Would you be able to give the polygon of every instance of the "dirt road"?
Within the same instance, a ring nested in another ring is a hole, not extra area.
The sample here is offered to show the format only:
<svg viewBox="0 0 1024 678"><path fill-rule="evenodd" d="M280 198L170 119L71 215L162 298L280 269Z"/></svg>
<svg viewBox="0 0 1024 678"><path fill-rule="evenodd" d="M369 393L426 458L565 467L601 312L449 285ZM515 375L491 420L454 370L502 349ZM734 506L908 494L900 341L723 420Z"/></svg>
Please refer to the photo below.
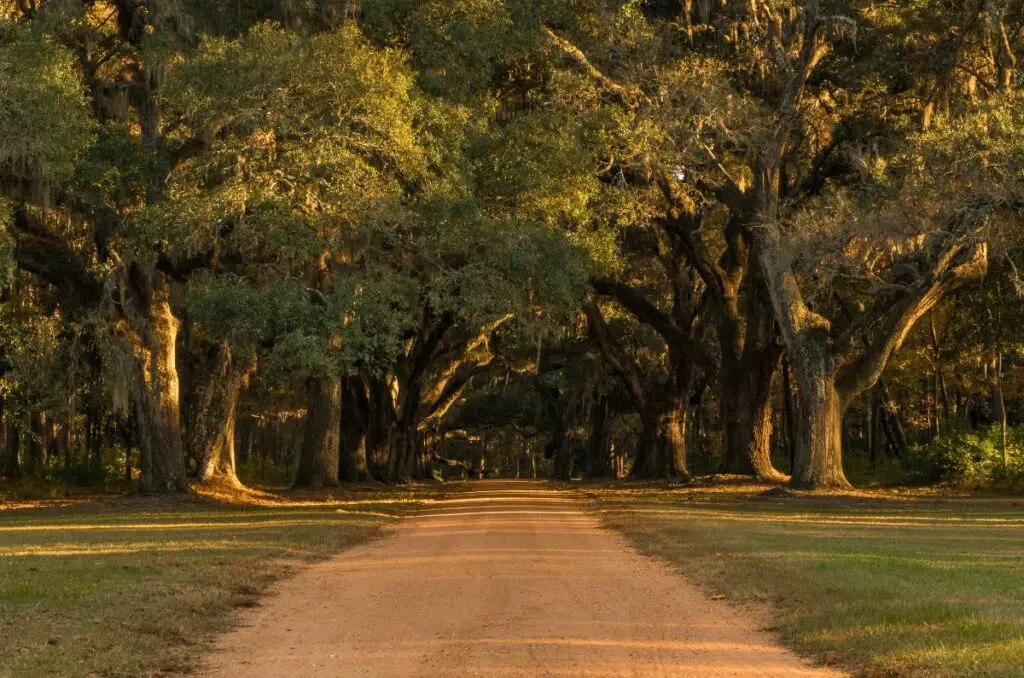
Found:
<svg viewBox="0 0 1024 678"><path fill-rule="evenodd" d="M555 491L543 484L523 481L483 481L453 499L426 507L391 530L392 534L342 554L281 583L261 607L248 612L242 628L223 637L209 662L209 677L292 678L348 676L401 677L682 676L838 676L833 671L809 666L756 628L756 623L719 601L714 601L659 562L640 556L617 534L604 529L568 494Z"/></svg>

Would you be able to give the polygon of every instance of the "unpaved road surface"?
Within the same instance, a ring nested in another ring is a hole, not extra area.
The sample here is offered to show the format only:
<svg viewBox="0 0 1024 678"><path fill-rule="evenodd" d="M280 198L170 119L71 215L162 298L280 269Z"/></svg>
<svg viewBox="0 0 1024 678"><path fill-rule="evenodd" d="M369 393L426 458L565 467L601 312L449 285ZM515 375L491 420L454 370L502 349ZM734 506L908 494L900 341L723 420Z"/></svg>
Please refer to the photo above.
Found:
<svg viewBox="0 0 1024 678"><path fill-rule="evenodd" d="M605 529L567 493L560 493L541 483L522 481L482 481L449 500L426 506L394 527L384 537L348 551L279 584L261 607L246 612L242 628L222 637L208 662L208 677L295 678L348 676L403 677L678 676L839 676L830 669L814 668L777 644L770 634L756 630L757 623L722 602L714 601L660 562L638 555L620 535Z"/></svg>

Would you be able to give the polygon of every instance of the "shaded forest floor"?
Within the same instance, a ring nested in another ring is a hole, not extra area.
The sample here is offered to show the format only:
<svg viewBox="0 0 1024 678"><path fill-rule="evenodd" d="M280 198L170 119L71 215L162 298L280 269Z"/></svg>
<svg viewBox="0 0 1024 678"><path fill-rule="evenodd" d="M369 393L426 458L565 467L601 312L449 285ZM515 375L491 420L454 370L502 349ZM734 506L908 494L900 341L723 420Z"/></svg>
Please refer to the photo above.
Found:
<svg viewBox="0 0 1024 678"><path fill-rule="evenodd" d="M580 490L592 499L605 524L621 531L643 552L671 561L688 577L731 601L769 604L782 640L795 649L868 676L1024 676L1024 499L944 496L934 491L860 492L842 496L794 495L784 490L750 484L717 484L676 488L655 484L586 485Z"/></svg>
<svg viewBox="0 0 1024 678"><path fill-rule="evenodd" d="M438 495L440 487L427 486L396 489L366 487L353 490L313 493L217 493L220 499L199 496L180 500L104 496L63 500L0 502L0 676L146 676L189 672L212 638L231 624L233 610L255 605L261 592L272 582L310 560L322 558L373 536L381 525L394 519L404 508Z"/></svg>

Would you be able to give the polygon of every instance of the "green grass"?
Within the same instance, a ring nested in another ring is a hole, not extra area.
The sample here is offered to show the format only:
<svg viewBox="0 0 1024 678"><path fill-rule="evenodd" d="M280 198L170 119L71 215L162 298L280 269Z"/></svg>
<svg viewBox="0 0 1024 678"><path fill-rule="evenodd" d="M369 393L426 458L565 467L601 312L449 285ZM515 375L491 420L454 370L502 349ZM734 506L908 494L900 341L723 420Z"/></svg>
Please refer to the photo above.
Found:
<svg viewBox="0 0 1024 678"><path fill-rule="evenodd" d="M259 595L271 582L311 559L322 558L369 537L415 495L407 491L396 498L376 492L350 501L316 502L239 507L198 500L173 503L139 499L110 499L62 508L34 508L0 511L0 678L19 676L145 676L188 673L215 634L230 626L234 609L258 605Z"/></svg>
<svg viewBox="0 0 1024 678"><path fill-rule="evenodd" d="M1024 500L918 497L877 494L836 498L763 496L750 487L723 491L704 489L631 488L620 486L587 490L608 525L622 531L642 551L669 561L690 578L731 600L770 602L782 640L800 652L869 676L1024 676Z"/></svg>

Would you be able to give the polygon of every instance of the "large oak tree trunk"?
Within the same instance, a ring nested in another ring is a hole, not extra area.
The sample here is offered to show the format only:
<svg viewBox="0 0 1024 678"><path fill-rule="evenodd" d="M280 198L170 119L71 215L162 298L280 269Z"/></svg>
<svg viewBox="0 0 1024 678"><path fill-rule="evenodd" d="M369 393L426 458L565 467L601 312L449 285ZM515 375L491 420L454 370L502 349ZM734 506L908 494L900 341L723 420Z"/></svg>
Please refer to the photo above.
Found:
<svg viewBox="0 0 1024 678"><path fill-rule="evenodd" d="M346 379L343 388L343 398L341 412L342 418L340 423L341 429L340 476L343 481L356 482L368 479L369 471L367 456L367 446L369 415L369 405L364 384L356 377Z"/></svg>
<svg viewBox="0 0 1024 678"><path fill-rule="evenodd" d="M300 488L319 488L339 485L340 418L341 414L341 379L332 377L314 377L307 380L307 414L296 474L293 486Z"/></svg>
<svg viewBox="0 0 1024 678"><path fill-rule="evenodd" d="M177 493L189 491L185 468L185 459L181 428L179 383L176 362L176 340L179 324L171 309L168 286L161 273L153 276L144 307L135 322L138 330L133 337L133 347L136 375L134 382L135 407L140 447L140 491L149 494Z"/></svg>
<svg viewBox="0 0 1024 678"><path fill-rule="evenodd" d="M629 475L638 478L660 478L679 477L685 480L690 478L687 456L686 431L686 399L681 399L667 404L653 406L643 413L641 418L643 426L635 461Z"/></svg>
<svg viewBox="0 0 1024 678"><path fill-rule="evenodd" d="M249 362L237 360L226 345L220 345L215 348L206 368L197 378L194 386L189 433L191 450L199 461L197 479L201 483L226 483L235 487L242 487L236 473L235 448L235 434L238 401L251 370Z"/></svg>
<svg viewBox="0 0 1024 678"><path fill-rule="evenodd" d="M418 437L414 422L404 421L396 425L390 439L390 456L388 460L387 481L394 484L402 484L410 482L413 478L413 472L417 457Z"/></svg>
<svg viewBox="0 0 1024 678"><path fill-rule="evenodd" d="M842 425L844 405L835 385L827 358L812 350L790 355L792 370L797 382L798 419L796 429L796 460L791 482L794 487L811 489L826 488L850 488L842 467Z"/></svg>
<svg viewBox="0 0 1024 678"><path fill-rule="evenodd" d="M552 461L553 476L558 480L569 481L572 470L572 458L568 434L567 425L561 412L555 420L555 428L550 445Z"/></svg>
<svg viewBox="0 0 1024 678"><path fill-rule="evenodd" d="M393 425L390 442L390 455L387 468L387 482L398 484L411 481L418 472L418 458L421 447L418 427L424 375L422 370L414 366L411 373L399 387L399 404L396 410L396 419Z"/></svg>
<svg viewBox="0 0 1024 678"><path fill-rule="evenodd" d="M771 461L772 410L771 397L771 384L778 357L773 353L757 361L729 361L723 375L720 407L723 432L723 472L737 474L752 475L761 480L780 482L786 480L785 476L774 468Z"/></svg>
<svg viewBox="0 0 1024 678"><path fill-rule="evenodd" d="M366 442L367 464L370 475L378 480L387 481L388 462L391 444L390 440L393 427L393 407L391 403L392 397L388 385L381 378L372 378L367 381L368 408Z"/></svg>

